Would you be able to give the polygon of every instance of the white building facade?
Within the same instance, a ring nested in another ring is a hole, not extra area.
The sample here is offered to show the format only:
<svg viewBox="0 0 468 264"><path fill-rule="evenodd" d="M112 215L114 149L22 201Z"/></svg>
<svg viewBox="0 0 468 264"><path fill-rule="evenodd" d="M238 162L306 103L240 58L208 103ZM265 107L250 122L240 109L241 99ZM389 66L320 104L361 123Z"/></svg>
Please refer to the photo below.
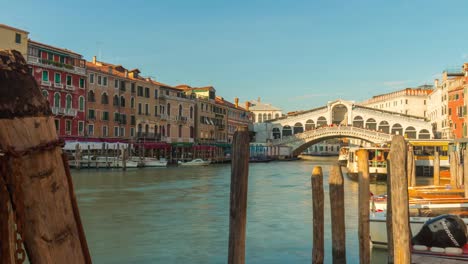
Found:
<svg viewBox="0 0 468 264"><path fill-rule="evenodd" d="M256 100L252 100L245 103L249 105L249 110L252 114L252 119L253 123L261 123L268 120L276 119L282 117L282 109L279 108L271 105L271 104L261 102L261 98L260 97Z"/></svg>

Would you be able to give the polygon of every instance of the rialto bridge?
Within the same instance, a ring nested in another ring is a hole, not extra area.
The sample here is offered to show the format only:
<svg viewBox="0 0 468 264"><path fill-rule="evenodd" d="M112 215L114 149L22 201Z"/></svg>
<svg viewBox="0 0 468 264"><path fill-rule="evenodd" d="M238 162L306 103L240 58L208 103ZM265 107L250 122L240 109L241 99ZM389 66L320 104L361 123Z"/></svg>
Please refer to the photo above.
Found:
<svg viewBox="0 0 468 264"><path fill-rule="evenodd" d="M306 111L297 112L293 114L261 123L255 124L256 142L271 142L273 146L290 146L295 154L314 144L327 139L336 138L355 138L374 143L381 143L389 141L393 135L403 135L410 139L429 139L433 138L432 127L429 121L422 117L413 116L356 105L353 101L338 100L330 102L325 106Z"/></svg>

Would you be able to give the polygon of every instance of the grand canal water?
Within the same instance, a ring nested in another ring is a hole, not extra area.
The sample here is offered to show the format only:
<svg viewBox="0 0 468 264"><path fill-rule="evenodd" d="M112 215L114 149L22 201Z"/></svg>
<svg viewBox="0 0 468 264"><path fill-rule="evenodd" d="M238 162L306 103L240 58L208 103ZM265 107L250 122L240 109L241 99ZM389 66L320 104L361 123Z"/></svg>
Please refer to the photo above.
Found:
<svg viewBox="0 0 468 264"><path fill-rule="evenodd" d="M93 260L97 263L227 263L229 218L230 164L193 168L172 167L159 169L135 169L124 172L117 170L90 170L72 171L78 202ZM331 238L328 193L328 175L330 166L337 158L336 157L310 161L278 162L250 164L248 199L246 254L246 263L311 263L312 233L311 192L310 175L314 166L322 166L324 172L325 194L325 225L326 263L331 263ZM348 263L358 263L357 208L357 196L358 184L345 178L346 228L347 255ZM386 263L386 251L373 250L372 263ZM371 189L375 194L384 193L386 189L385 185L372 184Z"/></svg>

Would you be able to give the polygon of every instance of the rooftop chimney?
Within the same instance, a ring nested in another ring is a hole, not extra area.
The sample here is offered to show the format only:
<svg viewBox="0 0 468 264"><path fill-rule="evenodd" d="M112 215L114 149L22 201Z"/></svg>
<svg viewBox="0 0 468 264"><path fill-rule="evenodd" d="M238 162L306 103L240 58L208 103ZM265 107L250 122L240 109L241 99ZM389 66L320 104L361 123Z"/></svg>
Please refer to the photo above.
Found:
<svg viewBox="0 0 468 264"><path fill-rule="evenodd" d="M237 107L238 109L239 100L240 99L236 97L234 99L236 109Z"/></svg>
<svg viewBox="0 0 468 264"><path fill-rule="evenodd" d="M246 103L245 101L245 107L248 112L249 110L250 104L251 103L247 101Z"/></svg>
<svg viewBox="0 0 468 264"><path fill-rule="evenodd" d="M93 56L92 61L93 64L96 64L96 56Z"/></svg>
<svg viewBox="0 0 468 264"><path fill-rule="evenodd" d="M125 78L128 78L128 71L129 70L125 69L124 74L125 74Z"/></svg>

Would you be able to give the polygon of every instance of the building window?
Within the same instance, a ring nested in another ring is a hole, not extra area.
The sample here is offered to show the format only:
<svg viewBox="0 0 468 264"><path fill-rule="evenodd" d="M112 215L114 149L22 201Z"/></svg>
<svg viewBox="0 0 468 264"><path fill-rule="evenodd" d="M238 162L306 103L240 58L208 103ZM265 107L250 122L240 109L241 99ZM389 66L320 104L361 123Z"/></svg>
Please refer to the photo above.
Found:
<svg viewBox="0 0 468 264"><path fill-rule="evenodd" d="M138 86L137 89L137 96L139 96L143 97L143 87L142 86Z"/></svg>
<svg viewBox="0 0 468 264"><path fill-rule="evenodd" d="M54 121L57 133L57 135L60 128L60 121L57 119L54 120Z"/></svg>
<svg viewBox="0 0 468 264"><path fill-rule="evenodd" d="M131 97L131 108L134 108L135 106L135 102L134 97Z"/></svg>
<svg viewBox="0 0 468 264"><path fill-rule="evenodd" d="M15 41L17 44L21 44L21 34L17 33L15 35Z"/></svg>
<svg viewBox="0 0 468 264"><path fill-rule="evenodd" d="M54 96L54 107L59 108L61 104L60 103L61 97L59 93L55 93Z"/></svg>
<svg viewBox="0 0 468 264"><path fill-rule="evenodd" d="M78 121L78 133L79 135L83 135L84 129L84 122L82 121Z"/></svg>
<svg viewBox="0 0 468 264"><path fill-rule="evenodd" d="M92 84L94 84L94 74L90 74L89 77L89 82Z"/></svg>
<svg viewBox="0 0 468 264"><path fill-rule="evenodd" d="M182 109L183 111L182 105L179 105L179 116L182 116Z"/></svg>
<svg viewBox="0 0 468 264"><path fill-rule="evenodd" d="M104 121L109 121L109 112L107 111L103 111L102 114L102 118L100 118Z"/></svg>
<svg viewBox="0 0 468 264"><path fill-rule="evenodd" d="M126 128L122 127L121 126L120 131L119 133L120 137L124 137L125 135L125 129Z"/></svg>
<svg viewBox="0 0 468 264"><path fill-rule="evenodd" d="M147 104L145 104L145 113L146 115L150 115L149 109L149 105Z"/></svg>
<svg viewBox="0 0 468 264"><path fill-rule="evenodd" d="M119 122L120 118L120 114L118 112L114 112L114 120L115 122Z"/></svg>
<svg viewBox="0 0 468 264"><path fill-rule="evenodd" d="M42 93L42 94L48 101L48 92L45 90L43 90Z"/></svg>
<svg viewBox="0 0 468 264"><path fill-rule="evenodd" d="M97 83L98 85L102 85L102 78L99 74L97 77Z"/></svg>
<svg viewBox="0 0 468 264"><path fill-rule="evenodd" d="M93 124L89 124L88 127L88 135L90 136L94 135L94 125Z"/></svg>
<svg viewBox="0 0 468 264"><path fill-rule="evenodd" d="M114 129L114 136L117 137L119 136L119 129L120 131L119 127L115 126Z"/></svg>
<svg viewBox="0 0 468 264"><path fill-rule="evenodd" d="M103 136L106 136L104 137L108 136L108 127L107 126L103 126L102 128L103 132L102 130Z"/></svg>
<svg viewBox="0 0 468 264"><path fill-rule="evenodd" d="M138 105L138 114L141 115L142 113L142 105L140 102Z"/></svg>
<svg viewBox="0 0 468 264"><path fill-rule="evenodd" d="M167 114L169 117L171 113L170 112L170 106L171 106L169 102L167 105Z"/></svg>
<svg viewBox="0 0 468 264"><path fill-rule="evenodd" d="M59 84L60 82L61 84L61 74L59 73L55 73L55 83Z"/></svg>
<svg viewBox="0 0 468 264"><path fill-rule="evenodd" d="M154 107L154 115L157 116L157 112L158 108L156 104Z"/></svg>
<svg viewBox="0 0 468 264"><path fill-rule="evenodd" d="M170 137L171 135L171 128L170 130L171 126L170 124L167 124L167 137Z"/></svg>
<svg viewBox="0 0 468 264"><path fill-rule="evenodd" d="M146 98L150 98L150 89L146 87L145 88L145 96Z"/></svg>
<svg viewBox="0 0 468 264"><path fill-rule="evenodd" d="M85 88L85 82L84 78L80 78L79 81L79 87L81 88Z"/></svg>
<svg viewBox="0 0 468 264"><path fill-rule="evenodd" d="M114 88L119 88L119 80L115 79L114 84Z"/></svg>
<svg viewBox="0 0 468 264"><path fill-rule="evenodd" d="M103 77L103 86L107 86L107 79L108 81L107 77Z"/></svg>
<svg viewBox="0 0 468 264"><path fill-rule="evenodd" d="M85 97L81 96L79 98L79 109L80 111L84 111L84 98Z"/></svg>
<svg viewBox="0 0 468 264"><path fill-rule="evenodd" d="M88 109L88 117L90 120L94 120L95 118L95 110L93 109Z"/></svg>
<svg viewBox="0 0 468 264"><path fill-rule="evenodd" d="M65 130L66 134L71 134L72 125L72 121L70 120L66 120L65 126Z"/></svg>
<svg viewBox="0 0 468 264"><path fill-rule="evenodd" d="M119 104L119 99L118 95L114 95L113 100L113 106L119 106L120 102Z"/></svg>
<svg viewBox="0 0 468 264"><path fill-rule="evenodd" d="M68 86L72 86L72 76L68 75L67 74L66 81L66 85Z"/></svg>
<svg viewBox="0 0 468 264"><path fill-rule="evenodd" d="M48 71L42 71L42 81L46 81L45 82L49 81L49 76Z"/></svg>
<svg viewBox="0 0 468 264"><path fill-rule="evenodd" d="M131 127L133 128L130 128L130 136L133 137L134 137L135 133L135 128Z"/></svg>
<svg viewBox="0 0 468 264"><path fill-rule="evenodd" d="M120 101L120 105L121 107L125 107L125 100L124 96L121 96Z"/></svg>
<svg viewBox="0 0 468 264"><path fill-rule="evenodd" d="M179 125L178 130L179 134L179 138L183 137L182 136L182 125Z"/></svg>
<svg viewBox="0 0 468 264"><path fill-rule="evenodd" d="M101 104L108 104L108 97L107 93L103 93L101 96Z"/></svg>
<svg viewBox="0 0 468 264"><path fill-rule="evenodd" d="M154 98L157 99L158 97L158 91L156 88L154 91Z"/></svg>
<svg viewBox="0 0 468 264"><path fill-rule="evenodd" d="M192 120L193 116L193 107L190 107L190 117Z"/></svg>
<svg viewBox="0 0 468 264"><path fill-rule="evenodd" d="M72 107L72 96L69 94L67 94L66 97L66 109L71 109Z"/></svg>

